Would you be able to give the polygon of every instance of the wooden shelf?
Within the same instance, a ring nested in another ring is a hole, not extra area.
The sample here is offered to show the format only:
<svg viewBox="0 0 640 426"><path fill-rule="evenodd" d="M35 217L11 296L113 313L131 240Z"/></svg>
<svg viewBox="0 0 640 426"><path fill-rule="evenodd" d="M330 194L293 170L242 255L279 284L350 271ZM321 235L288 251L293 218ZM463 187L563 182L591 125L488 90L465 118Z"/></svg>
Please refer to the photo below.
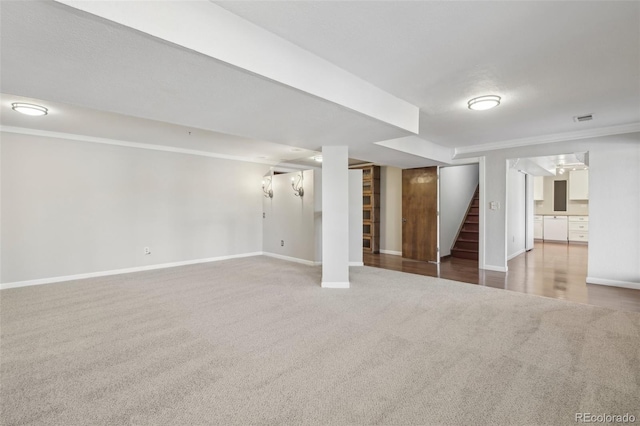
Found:
<svg viewBox="0 0 640 426"><path fill-rule="evenodd" d="M363 251L369 253L379 253L380 239L380 166L366 166L362 167L352 167L355 169L361 169L363 174Z"/></svg>

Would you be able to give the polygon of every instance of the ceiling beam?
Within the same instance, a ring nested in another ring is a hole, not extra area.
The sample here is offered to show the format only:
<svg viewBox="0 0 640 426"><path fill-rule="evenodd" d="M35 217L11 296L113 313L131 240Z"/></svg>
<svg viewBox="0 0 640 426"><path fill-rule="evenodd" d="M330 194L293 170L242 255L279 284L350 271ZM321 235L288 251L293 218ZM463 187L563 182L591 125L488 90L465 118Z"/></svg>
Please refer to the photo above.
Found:
<svg viewBox="0 0 640 426"><path fill-rule="evenodd" d="M208 1L170 2L120 2L56 0L60 3L128 27L179 46L186 48L255 74L326 100L417 135L419 128L419 108L386 92L325 60L295 45Z"/></svg>

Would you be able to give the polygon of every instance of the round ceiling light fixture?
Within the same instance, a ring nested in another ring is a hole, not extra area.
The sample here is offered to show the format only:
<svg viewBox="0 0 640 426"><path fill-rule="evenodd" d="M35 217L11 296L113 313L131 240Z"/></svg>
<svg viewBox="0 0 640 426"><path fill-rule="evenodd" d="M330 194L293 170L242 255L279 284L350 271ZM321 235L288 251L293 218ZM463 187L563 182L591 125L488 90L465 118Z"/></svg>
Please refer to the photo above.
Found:
<svg viewBox="0 0 640 426"><path fill-rule="evenodd" d="M48 114L48 109L42 106L32 104L24 103L12 103L12 109L20 113L32 116L43 116Z"/></svg>
<svg viewBox="0 0 640 426"><path fill-rule="evenodd" d="M478 97L472 99L468 101L468 108L474 110L485 110L490 109L496 107L500 104L501 97L496 95L488 95L484 96Z"/></svg>

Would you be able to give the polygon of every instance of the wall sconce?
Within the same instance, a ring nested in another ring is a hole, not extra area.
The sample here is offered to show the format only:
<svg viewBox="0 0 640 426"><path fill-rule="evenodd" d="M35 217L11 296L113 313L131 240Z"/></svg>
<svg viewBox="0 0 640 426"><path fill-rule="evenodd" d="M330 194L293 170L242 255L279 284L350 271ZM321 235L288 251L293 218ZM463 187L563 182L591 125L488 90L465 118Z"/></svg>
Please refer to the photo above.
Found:
<svg viewBox="0 0 640 426"><path fill-rule="evenodd" d="M273 198L272 181L272 176L267 176L262 182L262 188L264 195L265 198Z"/></svg>
<svg viewBox="0 0 640 426"><path fill-rule="evenodd" d="M291 185L294 191L295 196L303 197L304 193L303 184L303 172L300 172L296 180L296 177L292 177L291 180Z"/></svg>

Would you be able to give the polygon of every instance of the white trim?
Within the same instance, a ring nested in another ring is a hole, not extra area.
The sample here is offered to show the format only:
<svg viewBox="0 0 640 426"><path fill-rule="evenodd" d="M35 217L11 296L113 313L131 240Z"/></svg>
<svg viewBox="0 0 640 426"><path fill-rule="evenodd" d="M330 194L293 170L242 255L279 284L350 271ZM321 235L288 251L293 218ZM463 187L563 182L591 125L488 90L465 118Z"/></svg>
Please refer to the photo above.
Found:
<svg viewBox="0 0 640 426"><path fill-rule="evenodd" d="M230 160L271 165L274 166L279 162L261 159L221 154L210 152L167 146L119 140L66 133L17 127L9 126L0 126L0 132L37 136L86 142L111 145L125 147L151 150L200 156Z"/></svg>
<svg viewBox="0 0 640 426"><path fill-rule="evenodd" d="M349 262L349 266L354 266L358 267L360 266L364 266L364 263L362 262Z"/></svg>
<svg viewBox="0 0 640 426"><path fill-rule="evenodd" d="M479 200L479 232L478 236L479 240L478 247L478 261L479 269L485 269L486 247L485 239L486 209L486 166L486 158L483 156L478 158L478 178Z"/></svg>
<svg viewBox="0 0 640 426"><path fill-rule="evenodd" d="M391 255L402 256L402 252L401 251L385 250L379 249L381 250L379 250L381 254L387 254Z"/></svg>
<svg viewBox="0 0 640 426"><path fill-rule="evenodd" d="M195 264L212 262L240 258L256 256L262 255L262 252L255 252L200 259L160 264L151 265L113 270L103 271L88 273L31 280L0 284L0 290L29 286L49 284L68 281L99 277L145 271L168 268Z"/></svg>
<svg viewBox="0 0 640 426"><path fill-rule="evenodd" d="M481 158L485 158L483 157L464 157L466 158L456 159L452 159L450 164L440 166L443 167L449 167L463 165L477 164L479 163Z"/></svg>
<svg viewBox="0 0 640 426"><path fill-rule="evenodd" d="M640 130L640 122L630 124L569 132L553 134L524 138L515 139L476 145L459 147L455 148L453 157L454 159L459 155L511 148L559 142L573 140L639 132Z"/></svg>
<svg viewBox="0 0 640 426"><path fill-rule="evenodd" d="M348 289L350 286L350 282L324 282L324 280L321 284L322 289L323 288L344 289Z"/></svg>
<svg viewBox="0 0 640 426"><path fill-rule="evenodd" d="M507 268L508 256L508 249L509 227L508 229L509 221L509 170L510 172L509 163L508 159L504 161L505 167L505 173L504 177L505 189L503 194L504 198L498 202L503 203L504 215L504 264ZM498 211L500 208L498 204Z"/></svg>
<svg viewBox="0 0 640 426"><path fill-rule="evenodd" d="M320 263L304 259L297 258L268 252L261 253L265 256L271 257L292 262L299 263L310 266L315 266L322 263Z"/></svg>
<svg viewBox="0 0 640 426"><path fill-rule="evenodd" d="M522 249L517 252L509 256L508 257L507 259L508 261L526 252L526 249Z"/></svg>
<svg viewBox="0 0 640 426"><path fill-rule="evenodd" d="M478 269L482 269L491 271L504 272L508 272L508 268L507 266L503 267L490 265L485 265L482 267Z"/></svg>
<svg viewBox="0 0 640 426"><path fill-rule="evenodd" d="M592 284L609 286L626 288L640 290L640 283L627 281L613 280L594 277L587 277L585 281L589 284Z"/></svg>

